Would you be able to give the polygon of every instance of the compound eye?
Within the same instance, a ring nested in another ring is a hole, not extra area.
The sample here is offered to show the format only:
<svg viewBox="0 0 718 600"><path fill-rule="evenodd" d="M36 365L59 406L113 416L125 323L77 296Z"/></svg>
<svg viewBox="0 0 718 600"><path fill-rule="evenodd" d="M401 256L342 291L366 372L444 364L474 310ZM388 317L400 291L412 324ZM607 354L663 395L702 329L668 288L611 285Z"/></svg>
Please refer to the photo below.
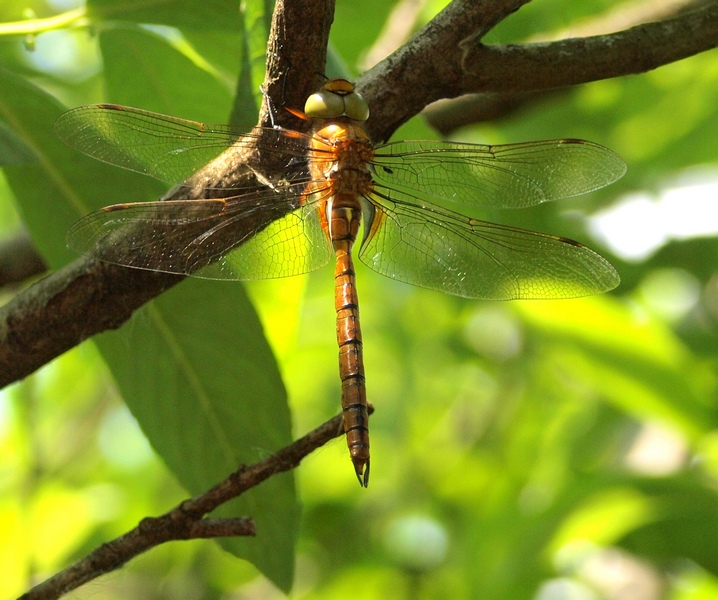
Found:
<svg viewBox="0 0 718 600"><path fill-rule="evenodd" d="M343 115L345 111L345 99L341 96L333 92L322 90L309 96L305 104L304 113L311 118L335 118Z"/></svg>
<svg viewBox="0 0 718 600"><path fill-rule="evenodd" d="M351 119L358 121L366 121L369 116L369 108L367 103L359 93L354 92L344 97L344 113Z"/></svg>

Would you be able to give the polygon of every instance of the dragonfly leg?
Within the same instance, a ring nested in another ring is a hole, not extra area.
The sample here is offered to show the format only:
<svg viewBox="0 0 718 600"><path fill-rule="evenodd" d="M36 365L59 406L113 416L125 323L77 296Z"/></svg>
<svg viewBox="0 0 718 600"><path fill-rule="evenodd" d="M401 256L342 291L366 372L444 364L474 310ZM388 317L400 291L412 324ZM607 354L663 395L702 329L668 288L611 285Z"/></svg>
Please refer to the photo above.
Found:
<svg viewBox="0 0 718 600"><path fill-rule="evenodd" d="M268 114L272 128L275 129L281 129L281 128L276 121L276 110L273 101L265 90L263 85L260 83L259 89L267 104Z"/></svg>

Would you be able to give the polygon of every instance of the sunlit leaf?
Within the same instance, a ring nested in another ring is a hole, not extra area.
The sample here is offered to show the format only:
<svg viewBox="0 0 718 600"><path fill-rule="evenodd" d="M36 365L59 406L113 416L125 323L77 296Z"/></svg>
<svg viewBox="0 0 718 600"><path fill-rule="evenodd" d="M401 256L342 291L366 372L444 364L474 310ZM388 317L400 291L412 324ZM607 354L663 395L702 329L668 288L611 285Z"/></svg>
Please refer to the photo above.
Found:
<svg viewBox="0 0 718 600"><path fill-rule="evenodd" d="M180 284L143 309L120 332L103 334L97 340L124 398L155 449L187 489L194 494L207 490L243 465L262 460L291 441L291 427L285 392L273 357L264 339L261 326L240 284L225 285L201 280L191 280ZM294 496L293 475L276 476L263 485L217 511L222 516L249 516L256 520L258 538L221 540L225 548L252 562L284 590L291 586L299 512Z"/></svg>
<svg viewBox="0 0 718 600"><path fill-rule="evenodd" d="M191 0L127 0L119 3L114 0L88 0L87 5L89 17L97 22L110 21L127 21L138 23L165 25L181 28L213 30L222 29L239 31L239 3L222 0L209 0L202 3L201 10L197 10L197 4Z"/></svg>
<svg viewBox="0 0 718 600"><path fill-rule="evenodd" d="M229 73L221 74L210 64L206 62L180 39L176 40L176 45L166 38L151 31L137 30L112 30L101 33L100 46L106 66L107 97L112 103L122 104L171 115L182 116L195 120L216 123L226 122L230 110L234 82ZM212 98L212 102L206 102L207 98Z"/></svg>

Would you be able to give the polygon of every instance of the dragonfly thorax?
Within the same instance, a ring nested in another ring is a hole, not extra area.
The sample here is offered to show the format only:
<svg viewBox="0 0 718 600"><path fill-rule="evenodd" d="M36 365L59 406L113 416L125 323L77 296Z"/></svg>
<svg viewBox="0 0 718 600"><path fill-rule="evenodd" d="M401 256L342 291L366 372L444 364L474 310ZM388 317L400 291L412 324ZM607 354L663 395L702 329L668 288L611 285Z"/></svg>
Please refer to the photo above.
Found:
<svg viewBox="0 0 718 600"><path fill-rule="evenodd" d="M322 181L328 186L328 195L351 194L361 197L368 195L373 189L370 165L374 155L373 148L363 128L357 124L338 122L333 122L320 128L312 136L311 147L312 159L310 163L313 179Z"/></svg>

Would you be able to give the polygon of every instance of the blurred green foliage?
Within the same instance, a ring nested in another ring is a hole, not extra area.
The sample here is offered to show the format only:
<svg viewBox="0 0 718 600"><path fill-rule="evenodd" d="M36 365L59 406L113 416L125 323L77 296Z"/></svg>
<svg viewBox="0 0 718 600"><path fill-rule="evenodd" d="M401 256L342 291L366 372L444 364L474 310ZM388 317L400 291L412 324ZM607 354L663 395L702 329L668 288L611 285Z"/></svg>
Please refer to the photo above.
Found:
<svg viewBox="0 0 718 600"><path fill-rule="evenodd" d="M259 536L229 549L251 560L238 560L208 540L170 544L139 557L115 574L76 592L73 597L129 598L280 598L292 584L295 598L611 598L628 585L636 598L718 598L718 471L716 323L718 316L717 240L705 238L667 241L639 262L600 248L622 274L623 285L609 295L572 301L497 303L467 301L385 280L358 264L369 396L377 411L372 419L372 486L359 490L342 439L309 456L297 470L299 500L294 498L291 476L270 484L233 512L257 517ZM201 490L242 460L254 461L286 444L291 431L280 370L293 416L295 438L337 412L339 399L331 268L306 277L247 284L279 371L241 284L185 282L141 311L120 331L83 345L0 393L0 580L9 599L147 517L167 511L189 493ZM2 23L57 14L49 3L26 1L0 4L0 158L5 169L0 186L0 235L11 236L20 216L54 269L73 259L63 242L66 229L83 213L109 203L151 199L163 191L156 182L86 159L52 139L52 121L67 107L106 100L199 120L253 124L269 11L262 1L237 4L222 0L119 3L87 0L88 27L58 30L27 39L2 35ZM655 200L684 169L696 165L718 167L718 67L714 51L635 77L595 83L548 97L498 121L456 132L463 139L493 143L576 136L604 144L622 155L630 168L624 180L594 195L495 216L506 223L590 241L587 215L619 205L627 194L647 191ZM547 0L528 4L489 34L488 42L506 43L553 34L621 9L619 1ZM332 37L334 61L356 72L385 25L392 3L339 0ZM120 392L164 459L158 459L122 401ZM426 2L416 25L426 22L445 2ZM418 118L401 131L432 135ZM624 223L639 236L648 223ZM236 78L249 82L235 101ZM18 290L0 290L3 302Z"/></svg>

